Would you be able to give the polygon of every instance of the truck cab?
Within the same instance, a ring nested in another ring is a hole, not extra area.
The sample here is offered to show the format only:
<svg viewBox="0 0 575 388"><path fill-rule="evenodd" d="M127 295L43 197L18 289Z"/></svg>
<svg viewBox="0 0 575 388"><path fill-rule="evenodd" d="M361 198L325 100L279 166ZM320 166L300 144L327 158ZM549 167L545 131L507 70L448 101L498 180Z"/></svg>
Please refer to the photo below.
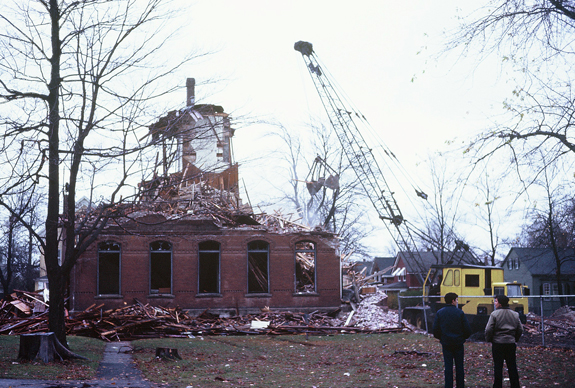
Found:
<svg viewBox="0 0 575 388"><path fill-rule="evenodd" d="M517 282L504 282L502 267L471 265L466 264L452 265L432 265L424 282L423 293L427 304L420 312L427 311L428 322L434 317L435 312L446 305L444 295L450 292L454 292L459 295L458 306L466 315L474 332L484 330L490 313L494 311L494 297L502 293L510 298L509 305L511 309L519 313L523 323L525 323L528 303L527 298L522 297L529 294L529 288ZM418 327L422 319L416 319ZM411 316L417 317L413 311Z"/></svg>

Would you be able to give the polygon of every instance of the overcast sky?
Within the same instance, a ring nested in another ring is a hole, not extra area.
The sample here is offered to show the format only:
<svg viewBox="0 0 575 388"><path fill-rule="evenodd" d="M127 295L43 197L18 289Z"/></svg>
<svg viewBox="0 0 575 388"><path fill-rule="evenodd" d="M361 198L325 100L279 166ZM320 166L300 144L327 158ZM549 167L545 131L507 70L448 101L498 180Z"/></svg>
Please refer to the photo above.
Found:
<svg viewBox="0 0 575 388"><path fill-rule="evenodd" d="M387 145L414 176L428 173L417 162L425 159L428 153L445 149L445 142L455 138L468 139L477 131L490 125L490 117L501 112L502 102L509 91L495 59L476 68L473 59L459 59L455 56L438 56L446 40L445 32L457 26L457 18L475 9L477 2L465 0L416 0L408 2L389 1L293 0L282 2L258 0L197 0L184 2L188 24L182 32L182 44L216 53L186 68L183 77L196 77L196 94L203 102L222 105L227 112L237 116L247 115L280 122L294 131L311 116L326 117L319 105L319 98L299 52L293 49L294 42L301 40L311 42L317 55L357 108L365 115ZM263 125L251 125L237 129L234 141L235 157L241 163L240 174L245 181L252 203L270 196L274 192L268 181L280 181L272 157L266 164L249 162L253 157L274 147L262 136L271 129ZM202 81L221 77L221 83L203 86ZM182 106L186 98L182 91Z"/></svg>

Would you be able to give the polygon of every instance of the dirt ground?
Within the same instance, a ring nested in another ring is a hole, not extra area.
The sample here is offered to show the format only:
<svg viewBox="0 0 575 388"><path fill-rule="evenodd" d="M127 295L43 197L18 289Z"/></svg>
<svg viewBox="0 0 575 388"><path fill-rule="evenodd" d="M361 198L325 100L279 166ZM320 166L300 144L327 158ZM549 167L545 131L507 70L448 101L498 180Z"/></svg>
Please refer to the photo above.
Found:
<svg viewBox="0 0 575 388"><path fill-rule="evenodd" d="M550 347L562 348L566 348L575 350L575 333L570 333L566 335L555 335L545 334L545 346ZM542 338L540 333L536 334L524 333L518 343L519 346L542 346Z"/></svg>

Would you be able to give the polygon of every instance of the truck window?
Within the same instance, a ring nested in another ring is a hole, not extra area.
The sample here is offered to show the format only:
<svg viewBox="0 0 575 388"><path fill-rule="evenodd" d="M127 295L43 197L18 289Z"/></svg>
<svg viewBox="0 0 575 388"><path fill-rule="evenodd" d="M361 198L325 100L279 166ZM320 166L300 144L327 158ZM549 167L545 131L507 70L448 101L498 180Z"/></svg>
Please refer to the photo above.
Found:
<svg viewBox="0 0 575 388"><path fill-rule="evenodd" d="M460 270L454 270L454 286L460 286Z"/></svg>
<svg viewBox="0 0 575 388"><path fill-rule="evenodd" d="M477 274L466 274L465 277L465 286L468 287L479 287L479 275Z"/></svg>
<svg viewBox="0 0 575 388"><path fill-rule="evenodd" d="M453 271L449 269L445 277L443 284L445 286L453 286Z"/></svg>
<svg viewBox="0 0 575 388"><path fill-rule="evenodd" d="M504 289L504 287L494 287L494 293L495 297L497 295L503 295L505 294Z"/></svg>
<svg viewBox="0 0 575 388"><path fill-rule="evenodd" d="M520 285L507 285L507 296L512 297L517 297L521 296L521 292Z"/></svg>

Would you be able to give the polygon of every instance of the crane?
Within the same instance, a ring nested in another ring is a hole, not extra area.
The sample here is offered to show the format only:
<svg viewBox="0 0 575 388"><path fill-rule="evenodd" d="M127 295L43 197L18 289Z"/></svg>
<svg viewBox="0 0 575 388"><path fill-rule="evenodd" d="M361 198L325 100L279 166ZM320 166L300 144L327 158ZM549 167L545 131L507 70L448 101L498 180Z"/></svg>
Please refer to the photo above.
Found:
<svg viewBox="0 0 575 388"><path fill-rule="evenodd" d="M362 186L364 191L377 212L380 219L384 221L386 226L400 250L405 251L422 272L426 271L415 245L412 234L382 171L372 149L366 141L357 124L366 121L365 117L354 109L346 105L334 87L332 82L320 65L311 43L303 41L299 41L294 44L294 49L301 53L319 96L344 153L350 165ZM426 200L426 194L416 189L416 194Z"/></svg>

